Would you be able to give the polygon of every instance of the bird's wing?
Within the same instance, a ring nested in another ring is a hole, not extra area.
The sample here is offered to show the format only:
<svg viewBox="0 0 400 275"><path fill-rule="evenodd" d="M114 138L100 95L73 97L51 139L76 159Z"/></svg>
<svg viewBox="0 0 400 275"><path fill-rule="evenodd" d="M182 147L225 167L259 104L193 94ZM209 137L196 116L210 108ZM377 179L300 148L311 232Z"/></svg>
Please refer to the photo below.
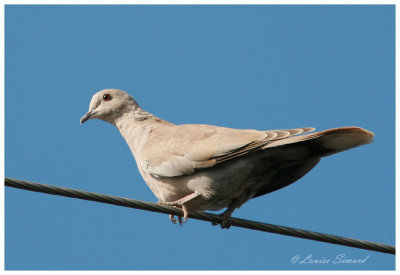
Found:
<svg viewBox="0 0 400 275"><path fill-rule="evenodd" d="M285 130L272 130L266 131L246 130L242 130L206 125L172 125L158 128L152 131L143 146L140 155L140 164L143 170L157 177L175 177L193 173L197 169L208 168L225 161L240 157L254 151L259 150L271 142L280 140L303 133L312 131L315 129L310 127Z"/></svg>

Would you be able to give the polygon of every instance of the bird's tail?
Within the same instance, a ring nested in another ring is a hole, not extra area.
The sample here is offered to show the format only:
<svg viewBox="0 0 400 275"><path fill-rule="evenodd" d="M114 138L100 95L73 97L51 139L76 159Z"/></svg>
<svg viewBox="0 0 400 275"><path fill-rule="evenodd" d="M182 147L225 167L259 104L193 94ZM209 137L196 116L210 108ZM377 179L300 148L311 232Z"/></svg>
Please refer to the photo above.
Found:
<svg viewBox="0 0 400 275"><path fill-rule="evenodd" d="M260 196L277 190L291 184L301 178L307 173L319 162L320 158L346 150L365 144L372 142L374 135L372 132L358 127L341 127L302 135L289 137L274 141L266 145L265 148L268 148L264 156L268 159L269 163L273 160L280 165L269 184L262 186L256 193L254 197Z"/></svg>
<svg viewBox="0 0 400 275"><path fill-rule="evenodd" d="M272 142L264 147L274 147L282 153L281 157L288 159L294 158L299 159L314 157L320 158L359 146L372 142L374 137L374 133L359 127L340 127L303 135L290 137Z"/></svg>

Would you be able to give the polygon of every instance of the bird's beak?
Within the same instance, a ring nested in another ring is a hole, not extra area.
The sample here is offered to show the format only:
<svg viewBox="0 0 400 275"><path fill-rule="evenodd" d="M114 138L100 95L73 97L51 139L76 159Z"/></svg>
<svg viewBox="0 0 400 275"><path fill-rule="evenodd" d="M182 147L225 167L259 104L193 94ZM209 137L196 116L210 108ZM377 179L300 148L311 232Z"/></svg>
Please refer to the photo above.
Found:
<svg viewBox="0 0 400 275"><path fill-rule="evenodd" d="M88 120L91 119L92 115L92 112L90 111L84 115L80 120L80 124L82 124Z"/></svg>

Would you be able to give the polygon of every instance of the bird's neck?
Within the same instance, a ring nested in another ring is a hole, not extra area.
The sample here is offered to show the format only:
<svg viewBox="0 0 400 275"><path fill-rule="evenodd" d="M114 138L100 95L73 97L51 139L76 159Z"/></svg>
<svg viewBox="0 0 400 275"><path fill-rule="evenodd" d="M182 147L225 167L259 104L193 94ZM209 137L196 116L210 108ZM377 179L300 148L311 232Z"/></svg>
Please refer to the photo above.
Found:
<svg viewBox="0 0 400 275"><path fill-rule="evenodd" d="M147 112L140 108L138 108L130 112L126 113L118 119L113 123L118 129L130 148L134 156L138 154L147 138L151 133L156 128L168 126L172 126L173 124L159 118Z"/></svg>

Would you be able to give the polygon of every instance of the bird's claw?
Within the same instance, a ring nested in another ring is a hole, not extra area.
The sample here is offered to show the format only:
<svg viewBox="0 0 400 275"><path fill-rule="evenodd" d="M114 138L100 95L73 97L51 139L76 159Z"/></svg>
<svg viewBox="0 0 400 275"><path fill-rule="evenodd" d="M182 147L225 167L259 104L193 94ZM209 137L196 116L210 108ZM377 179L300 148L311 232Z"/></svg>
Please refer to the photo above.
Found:
<svg viewBox="0 0 400 275"><path fill-rule="evenodd" d="M189 215L187 207L184 205L172 205L175 207L181 207L184 215L183 214L183 219L182 216L177 216L178 220L178 221L175 218L175 215L171 214L170 213L169 218L175 225L178 222L181 227L182 225L183 227L183 223L185 223L188 219Z"/></svg>
<svg viewBox="0 0 400 275"><path fill-rule="evenodd" d="M169 219L170 219L172 223L176 224L177 222L177 221L174 216L173 214L169 214Z"/></svg>
<svg viewBox="0 0 400 275"><path fill-rule="evenodd" d="M231 213L230 213L227 211L223 213L218 216L222 217L222 221L220 222L216 222L214 221L210 223L214 226L219 225L221 226L221 229L229 229L231 226L230 217L231 219Z"/></svg>

